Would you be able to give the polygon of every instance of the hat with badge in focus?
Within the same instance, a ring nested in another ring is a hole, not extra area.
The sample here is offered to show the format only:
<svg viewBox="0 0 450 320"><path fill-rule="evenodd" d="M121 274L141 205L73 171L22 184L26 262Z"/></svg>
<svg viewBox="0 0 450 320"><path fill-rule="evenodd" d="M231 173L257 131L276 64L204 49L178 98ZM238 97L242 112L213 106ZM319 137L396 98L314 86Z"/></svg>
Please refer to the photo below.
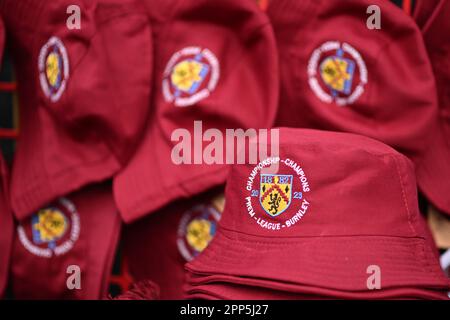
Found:
<svg viewBox="0 0 450 320"><path fill-rule="evenodd" d="M303 129L280 128L279 155L262 160L258 165L234 165L228 178L225 192L226 204L214 238L206 249L195 259L186 265L190 280L186 287L187 297L201 284L203 292L212 283L244 285L287 293L318 295L330 298L377 299L433 298L448 299L447 292L450 288L450 280L443 274L426 225L419 212L414 167L410 160L383 143L360 135ZM274 163L279 164L277 172L267 173L265 168Z"/></svg>

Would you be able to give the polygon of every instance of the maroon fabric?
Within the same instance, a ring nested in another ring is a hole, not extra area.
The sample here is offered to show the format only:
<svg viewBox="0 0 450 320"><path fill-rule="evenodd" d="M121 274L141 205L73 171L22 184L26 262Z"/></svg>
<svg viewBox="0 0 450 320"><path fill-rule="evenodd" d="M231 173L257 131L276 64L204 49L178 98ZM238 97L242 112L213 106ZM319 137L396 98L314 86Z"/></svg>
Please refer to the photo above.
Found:
<svg viewBox="0 0 450 320"><path fill-rule="evenodd" d="M210 241L209 238L214 236L217 222L220 218L221 210L219 206L215 204L216 190L188 200L181 200L166 207L124 228L123 239L123 245L124 255L127 260L131 274L136 281L151 279L160 286L160 298L164 300L177 300L184 298L183 289L185 282L184 264L193 259L201 252L199 248L205 243ZM188 230L193 221L201 222L204 228L193 228L191 234L197 242L191 243L187 241Z"/></svg>
<svg viewBox="0 0 450 320"><path fill-rule="evenodd" d="M188 198L223 183L228 173L228 166L221 164L207 164L177 165L172 162L171 151L178 142L171 142L171 136L175 129L186 129L193 139L194 120L203 121L203 132L210 128L218 129L225 136L225 129L267 128L272 126L276 111L278 96L278 68L275 41L268 19L253 1L227 0L187 0L165 1L145 0L155 33L155 49L154 92L152 100L152 112L144 139L129 164L114 180L115 197L124 220L130 222L160 208L178 198ZM197 58L207 72L199 86L189 94L178 88L171 79L176 73L172 71L181 62ZM203 148L201 152L192 151L192 158L203 155Z"/></svg>
<svg viewBox="0 0 450 320"><path fill-rule="evenodd" d="M149 280L144 280L133 284L130 290L116 297L112 300L159 300L159 287L153 282Z"/></svg>
<svg viewBox="0 0 450 320"><path fill-rule="evenodd" d="M120 217L114 201L110 184L90 186L52 203L18 224L13 248L12 265L12 285L14 297L18 299L102 299L107 298L108 282L120 231ZM69 290L66 282L73 273L67 273L67 268L71 265L79 266L81 274L81 289Z"/></svg>
<svg viewBox="0 0 450 320"><path fill-rule="evenodd" d="M267 12L272 21L279 51L281 77L280 106L276 123L280 126L307 128L355 133L374 138L387 144L409 157L417 167L421 165L433 140L437 138L433 128L438 125L436 88L430 63L420 31L414 21L390 1L352 0L343 2L322 0L297 1L291 0L271 1ZM371 5L378 5L381 10L381 30L371 30L366 27L366 9Z"/></svg>
<svg viewBox="0 0 450 320"><path fill-rule="evenodd" d="M5 16L5 25L10 37L17 79L21 112L21 132L12 173L11 202L15 213L20 220L56 198L72 192L87 184L104 180L116 173L132 154L143 130L146 120L150 95L152 63L152 40L149 20L139 3L134 0L100 0L92 1L82 0L72 1L68 0L46 1L26 0L22 1L6 0L0 4L0 10ZM65 24L69 16L66 12L69 5L79 5L81 12L81 30L69 30Z"/></svg>
<svg viewBox="0 0 450 320"><path fill-rule="evenodd" d="M0 223L1 227L0 238L0 298L2 297L7 286L10 264L10 260L13 238L13 216L9 206L8 187L9 183L7 169L1 154L0 155Z"/></svg>
<svg viewBox="0 0 450 320"><path fill-rule="evenodd" d="M428 22L432 20L434 15L435 10L439 7L439 3L445 2L447 0L416 0L415 9L414 7L413 17L415 21L421 30L428 24Z"/></svg>
<svg viewBox="0 0 450 320"><path fill-rule="evenodd" d="M381 273L381 291L395 290L410 298L409 289L423 290L427 292L446 292L450 287L450 282L442 272L423 220L419 214L414 167L408 159L388 146L366 137L350 134L311 130L280 128L280 149L277 176L272 178L261 172L261 168L266 168L269 162L263 162L259 165L234 165L228 180L225 194L227 201L215 238L202 254L185 266L190 273L205 275L226 275L300 286L324 288L336 291L365 293L368 297L379 294L367 289L367 268L372 265L379 266ZM286 182L290 175L292 183ZM423 298L430 298L424 293Z"/></svg>
<svg viewBox="0 0 450 320"><path fill-rule="evenodd" d="M417 175L420 189L432 204L440 210L450 216L450 198L447 193L450 189L450 167L448 159L450 159L450 89L449 85L450 81L450 38L443 36L450 33L450 1L439 1L432 14L427 21L422 30L425 43L432 65L437 87L439 106L439 124L433 128L434 138L430 143L422 165L418 169Z"/></svg>
<svg viewBox="0 0 450 320"><path fill-rule="evenodd" d="M205 295L202 299L248 300L312 300L335 299L422 299L445 300L449 299L446 292L440 291L426 290L419 288L400 288L381 290L377 290L362 292L349 292L333 290L323 288L285 284L277 282L263 281L261 280L226 276L208 276L206 281L191 287L186 297L189 299L195 299L197 294L201 294Z"/></svg>

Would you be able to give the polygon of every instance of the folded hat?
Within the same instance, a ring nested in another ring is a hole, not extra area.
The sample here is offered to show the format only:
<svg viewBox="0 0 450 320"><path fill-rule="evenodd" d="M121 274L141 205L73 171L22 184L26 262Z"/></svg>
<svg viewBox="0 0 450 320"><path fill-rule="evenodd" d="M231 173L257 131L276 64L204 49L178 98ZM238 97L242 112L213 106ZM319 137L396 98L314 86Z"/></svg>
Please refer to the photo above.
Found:
<svg viewBox="0 0 450 320"><path fill-rule="evenodd" d="M8 176L6 166L0 153L0 224L1 228L0 233L0 298L2 297L7 286L10 264L10 258L13 239L13 219L9 204L8 189ZM1 38L0 40L0 46L1 44Z"/></svg>
<svg viewBox="0 0 450 320"><path fill-rule="evenodd" d="M218 299L223 300L308 300L341 299L386 299L387 296L390 299L430 299L434 300L447 298L445 292L434 292L430 290L426 290L414 288L401 288L397 289L377 290L373 292L345 292L305 286L296 287L297 292L290 292L283 289L276 289L272 285L272 283L268 283L266 287L259 286L259 283L251 285L245 285L228 281L226 282L217 282L204 284L190 287L189 291L187 295L188 299L196 299L198 294L204 295L199 299L214 300Z"/></svg>
<svg viewBox="0 0 450 320"><path fill-rule="evenodd" d="M123 239L123 246L124 256L127 260L131 275L137 280L153 279L160 286L160 298L164 300L176 300L184 298L183 287L185 283L185 276L184 263L192 260L205 249L216 233L216 226L222 212L224 199L222 194L218 194L217 189L188 200L180 200L124 228Z"/></svg>
<svg viewBox="0 0 450 320"><path fill-rule="evenodd" d="M89 186L68 196L59 199L20 222L17 228L17 235L14 242L12 260L12 286L14 297L18 299L100 299L107 298L108 280L110 275L121 226L120 217L114 201L110 184ZM81 288L77 288L77 276Z"/></svg>
<svg viewBox="0 0 450 320"><path fill-rule="evenodd" d="M443 273L418 208L414 168L410 160L385 144L369 138L353 134L322 131L280 128L279 156L263 160L257 165L233 165L225 190L226 204L215 237L207 248L194 260L185 266L191 273L211 275L218 274L261 279L273 282L321 288L345 292L366 292L368 296L386 293L385 298L399 298L388 294L391 289L420 289L445 292L450 288L450 281ZM381 290L370 290L367 285L371 269L380 270ZM278 163L278 172L268 174L267 166ZM404 296L409 297L408 292L404 291Z"/></svg>
<svg viewBox="0 0 450 320"><path fill-rule="evenodd" d="M12 174L11 201L15 213L20 220L56 198L72 192L88 184L109 178L125 164L133 152L145 125L149 107L152 63L152 40L149 20L144 10L136 0L94 0L58 0L49 2L41 0L4 0L0 6L0 12L4 13L5 25L10 37L13 60L16 70L21 111L21 134L16 153ZM70 15L68 9L74 5L80 7L81 29L69 29L68 22Z"/></svg>
<svg viewBox="0 0 450 320"><path fill-rule="evenodd" d="M206 130L212 129L225 137L227 129L267 128L272 126L276 111L278 96L278 70L276 48L272 29L267 18L254 1L226 0L177 0L167 1L145 0L153 27L155 52L154 89L152 100L152 112L144 138L130 162L114 179L114 190L117 203L124 220L130 222L162 207L179 198L188 198L224 183L229 170L224 155L215 155L221 160L211 163L203 159L204 149L214 138L206 134ZM178 150L183 143L188 146L194 146L192 152Z"/></svg>
<svg viewBox="0 0 450 320"><path fill-rule="evenodd" d="M113 300L159 300L159 287L153 282L149 280L145 280L133 284L131 289L124 293L112 299Z"/></svg>
<svg viewBox="0 0 450 320"><path fill-rule="evenodd" d="M425 45L431 61L436 82L439 106L439 123L432 128L433 138L430 142L421 165L417 168L417 176L420 189L429 201L442 212L450 216L450 199L449 195L450 185L450 87L450 38L447 36L450 32L450 1L439 1L434 10L427 20L422 30Z"/></svg>
<svg viewBox="0 0 450 320"><path fill-rule="evenodd" d="M238 300L300 300L307 299L311 300L322 299L428 299L449 299L446 291L415 287L404 287L380 290L352 291L337 290L320 287L273 281L255 278L233 276L227 275L207 275L187 273L187 293L186 297L190 300L192 295L197 293L208 294L215 298Z"/></svg>
<svg viewBox="0 0 450 320"><path fill-rule="evenodd" d="M437 105L436 88L430 63L420 31L414 21L390 1L353 0L347 1L308 0L304 1L278 0L270 3L268 13L273 25L279 51L281 84L280 95L280 106L276 123L280 126L307 128L356 133L377 139L389 145L410 158L418 167L423 161L429 145L435 137L433 127L437 125ZM370 5L377 5L381 11L381 29L369 29L366 25L370 15L365 12Z"/></svg>

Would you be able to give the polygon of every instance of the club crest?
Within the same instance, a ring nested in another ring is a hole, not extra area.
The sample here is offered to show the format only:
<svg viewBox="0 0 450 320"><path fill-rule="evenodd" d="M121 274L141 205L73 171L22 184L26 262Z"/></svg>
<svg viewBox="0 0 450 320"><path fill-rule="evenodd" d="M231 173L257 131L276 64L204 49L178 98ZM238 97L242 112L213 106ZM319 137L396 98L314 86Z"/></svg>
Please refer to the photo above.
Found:
<svg viewBox="0 0 450 320"><path fill-rule="evenodd" d="M261 174L260 179L260 190L259 194L260 203L265 212L271 216L271 217L275 217L281 214L288 208L291 203L292 195L292 182L293 176L291 175L265 174Z"/></svg>
<svg viewBox="0 0 450 320"><path fill-rule="evenodd" d="M164 97L167 102L173 102L175 106L184 107L192 105L209 96L216 86L219 79L219 63L215 55L209 49L197 47L187 47L175 53L169 61L165 70L162 84Z"/></svg>
<svg viewBox="0 0 450 320"><path fill-rule="evenodd" d="M20 241L27 251L37 256L48 258L65 254L72 249L79 237L80 229L80 218L73 203L67 199L61 198L57 203L41 210L34 214L29 219L18 226L17 230Z"/></svg>
<svg viewBox="0 0 450 320"><path fill-rule="evenodd" d="M38 60L39 79L40 81L41 87L46 97L50 99L50 101L55 102L59 100L65 90L69 76L69 61L66 48L61 40L56 37L52 37L41 49Z"/></svg>
<svg viewBox="0 0 450 320"><path fill-rule="evenodd" d="M292 159L283 159L279 157L271 157L262 161L251 170L247 179L245 197L245 205L246 211L252 223L256 223L261 228L271 231L279 231L288 229L300 224L300 222L309 210L311 204L309 194L311 191L309 180L303 167L296 161ZM267 168L274 164L278 164L277 174L269 174Z"/></svg>
<svg viewBox="0 0 450 320"><path fill-rule="evenodd" d="M70 223L65 215L58 208L54 207L50 207L41 210L36 214L32 216L32 236L34 244L47 244L49 248L55 249L56 245L56 241L63 237L69 227Z"/></svg>
<svg viewBox="0 0 450 320"><path fill-rule="evenodd" d="M309 61L307 69L310 87L320 100L327 103L335 103L340 106L343 106L354 103L364 92L365 86L368 81L368 74L365 62L360 54L357 50L347 43L341 43L337 41L328 41L323 44L313 52Z"/></svg>
<svg viewBox="0 0 450 320"><path fill-rule="evenodd" d="M199 205L195 206L190 210L184 213L179 223L177 239L177 245L180 253L186 261L191 261L203 251L209 244L214 237L216 233L217 224L221 216L220 208L213 203L207 205Z"/></svg>
<svg viewBox="0 0 450 320"><path fill-rule="evenodd" d="M321 64L320 69L321 78L331 91L332 94L335 98L339 93L348 94L350 93L354 72L355 63L349 59L342 58L342 50L338 50L337 55L326 58Z"/></svg>

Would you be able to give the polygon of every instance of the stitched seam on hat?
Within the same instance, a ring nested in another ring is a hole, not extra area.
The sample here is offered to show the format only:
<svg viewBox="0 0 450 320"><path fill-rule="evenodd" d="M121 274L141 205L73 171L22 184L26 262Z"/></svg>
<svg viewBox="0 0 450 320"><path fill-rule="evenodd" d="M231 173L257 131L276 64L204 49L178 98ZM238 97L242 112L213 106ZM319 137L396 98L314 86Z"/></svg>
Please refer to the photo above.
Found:
<svg viewBox="0 0 450 320"><path fill-rule="evenodd" d="M166 187L161 189L162 191L161 193L155 194L151 196L147 196L142 199L144 200L136 201L134 202L137 203L130 207L130 211L135 211L143 206L142 205L142 204L158 198L162 195L166 195L168 194L172 195L174 194L173 189L191 190L187 187L193 184L199 180L206 176L210 176L215 173L224 170L229 170L230 168L226 166L223 166L218 169L204 174L198 175L193 178L189 179L186 183L177 183Z"/></svg>
<svg viewBox="0 0 450 320"><path fill-rule="evenodd" d="M418 234L413 225L412 224L412 215L409 208L406 197L406 194L404 188L404 184L400 171L397 157L395 155L394 157L394 161L397 173L399 180L402 193L402 197L407 214L408 218L408 223L410 227L414 234Z"/></svg>
<svg viewBox="0 0 450 320"><path fill-rule="evenodd" d="M436 272L436 265L433 269L433 267L430 262L430 259L427 259L426 251L425 250L426 243L419 243L420 249L422 254L421 259L421 261L426 269L427 269L429 275L431 273L434 279L438 280L442 280L438 276Z"/></svg>
<svg viewBox="0 0 450 320"><path fill-rule="evenodd" d="M237 275L250 280L253 275L245 271L234 269L229 270L228 267L232 268L236 266L236 260L232 258L227 261L223 260L223 257L219 256L218 252L207 254L206 258L208 262L218 262L218 265L222 266L222 270L226 270L225 274L232 275ZM211 273L211 267L206 266L202 266L201 262L196 262L196 259L192 264L185 267L187 271L201 276L202 277L208 277ZM292 281L292 278L286 278L286 274L276 280L280 280L289 286L293 286L295 287L300 283L298 281ZM309 281L317 281L318 278L323 276L334 275L331 273L324 271L320 277L317 272L314 272L314 279L309 279ZM367 291L362 287L355 289L348 288L344 289L344 292L360 292ZM389 290L404 287L400 284L391 284L385 288ZM339 277L328 278L336 285L340 282ZM410 277L401 278L402 282L412 282ZM317 285L316 287L324 289L331 289L328 287L324 287L325 283L321 285ZM423 270L412 270L416 273L424 274ZM443 286L442 279L432 279L440 281L441 291ZM332 290L338 289L334 284ZM268 281L274 280L266 278L265 281L270 282ZM320 267L318 271L323 271ZM223 266L224 262L227 266ZM213 278L211 282L215 282ZM431 281L431 279L427 279L427 281ZM419 286L423 288L423 284ZM439 284L435 284L433 285L439 286ZM395 270L391 270L395 273ZM309 274L311 271L307 271Z"/></svg>
<svg viewBox="0 0 450 320"><path fill-rule="evenodd" d="M382 238L401 239L406 240L415 239L423 241L426 239L419 236L411 236L407 237L403 236L383 235L366 235L362 234L358 235L329 235L299 236L282 236L284 237L276 236L267 236L250 234L236 230L232 230L226 227L220 225L220 229L225 229L226 231L257 238L264 238L287 239L292 239L292 241L282 241L278 242L268 241L255 241L242 238L234 238L228 235L222 230L218 231L225 237L230 240L246 242L250 243L273 244L273 245L280 244L290 244L295 243L294 239L319 239L346 238L350 238L357 237L359 238L364 237L371 238L370 241L391 242L387 239L371 239L374 238Z"/></svg>
<svg viewBox="0 0 450 320"><path fill-rule="evenodd" d="M401 246L415 247L421 250L422 255L420 258L420 265L426 268L427 274L432 273L434 280L442 281L442 277L438 277L438 273L435 267L434 271L431 265L427 259L426 261L426 256L424 252L425 239L414 239L421 241L416 241L412 243L404 241L406 243L397 243ZM273 251L275 246L278 252L282 252L291 251L293 248L283 247L278 247L281 245L289 245L302 244L304 243L280 242L273 242L251 241L238 239L229 238L222 233L223 236L229 240L242 243L255 244L263 245L265 247L259 250L266 251ZM215 246L210 249L207 249L203 254L210 259L220 260L224 262L228 261L233 260L233 257L225 256L221 258L216 258L215 254L227 252L223 250L217 250ZM370 242L385 243L392 244L393 242L386 239L366 239ZM412 256L416 256L413 251L411 251L410 254ZM231 249L227 250L230 251Z"/></svg>
<svg viewBox="0 0 450 320"><path fill-rule="evenodd" d="M59 171L56 174L52 174L53 177L59 177L64 175L68 172L80 167L84 167L88 166L89 167L94 166L100 163L104 163L107 159L111 158L111 154L98 160L87 162L81 162L77 165L74 165ZM13 198L17 199L21 198L25 194L32 192L37 189L41 189L43 187L37 185L30 188L27 188L25 191L21 192L19 196ZM49 178L48 181L52 181Z"/></svg>

